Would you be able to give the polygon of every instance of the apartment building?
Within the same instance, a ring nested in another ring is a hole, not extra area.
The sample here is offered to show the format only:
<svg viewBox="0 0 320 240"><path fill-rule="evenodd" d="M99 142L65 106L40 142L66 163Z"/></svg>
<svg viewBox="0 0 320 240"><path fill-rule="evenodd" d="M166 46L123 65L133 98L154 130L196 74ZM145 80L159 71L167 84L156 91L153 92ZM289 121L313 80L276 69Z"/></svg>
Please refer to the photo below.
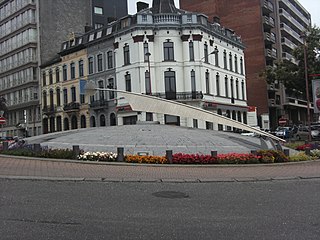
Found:
<svg viewBox="0 0 320 240"><path fill-rule="evenodd" d="M236 31L242 38L246 46L245 51L246 70L248 101L248 105L257 107L261 128L274 128L278 125L278 121L281 117L289 119L292 124L297 123L305 122L307 118L307 106L305 100L296 98L287 94L285 88L279 83L268 85L266 80L260 75L268 65L273 65L276 60L286 59L295 62L292 56L292 50L298 45L303 43L300 37L301 32L305 31L311 24L311 16L303 7L298 0L256 0L252 1L240 0L199 0L195 1L187 0L180 0L180 6L186 10L202 12L208 15L210 19L217 19L224 25Z"/></svg>
<svg viewBox="0 0 320 240"><path fill-rule="evenodd" d="M81 79L95 84L97 88L112 88L152 95L162 98L173 100L196 106L233 119L246 123L248 111L244 59L244 46L240 37L236 35L234 31L223 27L219 24L210 22L207 16L197 13L188 12L175 8L173 0L166 1L154 1L151 8L142 9L133 16L129 15L111 23L102 28L93 30L72 40L65 41L62 45L61 58L66 59L70 55L79 55L78 51L86 49L87 57L83 63L87 73L84 77L74 76L80 81L69 84L72 80L68 76L62 84L68 93L72 90L66 85L81 85ZM135 124L139 121L157 121L163 124L172 124L184 126L220 130L233 130L229 127L200 120L196 116L192 119L166 115L152 112L133 112L126 100L112 92L101 90L79 104L78 110L87 104L90 121L90 127L117 125ZM65 69L80 68L80 59L64 62ZM56 68L55 63L42 70L45 75ZM42 88L43 96L48 99L48 88ZM65 103L66 104L74 104L78 102L77 97Z"/></svg>
<svg viewBox="0 0 320 240"><path fill-rule="evenodd" d="M72 0L65 1L63 0L0 0L0 96L7 100L8 111L4 113L8 123L2 128L6 135L11 136L17 135L26 136L34 136L42 133L42 124L40 102L40 77L39 66L49 61L56 56L60 49L62 42L77 35L81 35L85 33L85 28L101 27L101 18L108 12L106 6L101 4L102 1ZM125 0L116 0L113 5L115 9L116 17L121 17L121 14L126 15L127 3Z"/></svg>

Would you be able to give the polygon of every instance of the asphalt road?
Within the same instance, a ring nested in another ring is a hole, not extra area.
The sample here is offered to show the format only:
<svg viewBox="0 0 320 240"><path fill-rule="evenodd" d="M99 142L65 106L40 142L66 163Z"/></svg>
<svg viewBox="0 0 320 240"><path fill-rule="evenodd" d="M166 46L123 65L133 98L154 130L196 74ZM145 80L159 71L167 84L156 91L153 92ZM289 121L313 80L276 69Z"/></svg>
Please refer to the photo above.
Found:
<svg viewBox="0 0 320 240"><path fill-rule="evenodd" d="M160 183L94 182L6 180L2 179L0 183L0 240L67 239L113 239L149 239L174 239L193 240L198 239L247 240L258 239L283 240L320 239L320 179L246 182L202 183Z"/></svg>

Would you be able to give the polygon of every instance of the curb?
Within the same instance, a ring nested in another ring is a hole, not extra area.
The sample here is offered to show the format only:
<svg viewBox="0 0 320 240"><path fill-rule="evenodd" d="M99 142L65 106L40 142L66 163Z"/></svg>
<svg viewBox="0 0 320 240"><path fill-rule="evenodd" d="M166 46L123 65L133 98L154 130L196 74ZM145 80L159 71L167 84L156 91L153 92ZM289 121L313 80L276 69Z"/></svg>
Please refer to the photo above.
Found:
<svg viewBox="0 0 320 240"><path fill-rule="evenodd" d="M124 178L122 179L94 178L82 178L78 177L74 178L70 177L50 177L28 176L0 176L0 180L18 180L41 181L64 182L82 182L99 183L97 182L104 183L241 183L264 182L285 181L308 180L320 180L320 176L300 177L302 176L290 177L276 177L264 178L266 177L258 178L223 178L201 179L128 179Z"/></svg>
<svg viewBox="0 0 320 240"><path fill-rule="evenodd" d="M224 167L222 168L229 167L267 167L282 166L295 165L299 165L317 162L320 162L320 159L314 160L294 162L277 163L259 164L206 164L202 165L192 164L150 164L138 163L116 162L104 162L86 161L74 160L64 159L44 158L28 157L22 156L6 155L0 154L0 157L7 158L19 159L32 160L44 161L59 162L71 163L82 164L105 165L118 166L134 166L155 167L159 167L192 168L219 168Z"/></svg>

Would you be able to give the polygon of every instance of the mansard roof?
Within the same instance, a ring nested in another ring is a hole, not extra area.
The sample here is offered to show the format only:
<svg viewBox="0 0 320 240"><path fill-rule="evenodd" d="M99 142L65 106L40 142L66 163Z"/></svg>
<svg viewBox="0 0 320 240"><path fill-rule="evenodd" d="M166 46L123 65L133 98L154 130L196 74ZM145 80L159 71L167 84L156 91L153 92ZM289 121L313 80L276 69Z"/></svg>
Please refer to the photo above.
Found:
<svg viewBox="0 0 320 240"><path fill-rule="evenodd" d="M177 13L178 11L179 10L175 7L174 0L153 0L152 8L152 12L155 14L164 13Z"/></svg>

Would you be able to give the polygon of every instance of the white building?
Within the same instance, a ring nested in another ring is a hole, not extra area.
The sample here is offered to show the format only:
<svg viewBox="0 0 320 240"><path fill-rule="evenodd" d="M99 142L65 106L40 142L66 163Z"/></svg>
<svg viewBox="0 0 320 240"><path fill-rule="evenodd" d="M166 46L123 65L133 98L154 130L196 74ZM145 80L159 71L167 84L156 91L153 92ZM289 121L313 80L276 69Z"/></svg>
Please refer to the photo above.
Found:
<svg viewBox="0 0 320 240"><path fill-rule="evenodd" d="M115 42L116 76L118 89L148 94L185 103L200 107L245 123L247 122L246 82L244 68L244 46L240 38L231 30L223 27L218 23L211 23L205 15L176 9L173 2L169 0L154 1L152 8L142 10L135 15L125 17L113 24L119 30L114 32ZM196 115L193 119L185 119L174 116L166 116L154 113L142 113L132 112L128 106L119 99L117 110L118 124L134 124L138 121L158 121L162 123L219 130L232 130L214 123L208 123L198 120Z"/></svg>

